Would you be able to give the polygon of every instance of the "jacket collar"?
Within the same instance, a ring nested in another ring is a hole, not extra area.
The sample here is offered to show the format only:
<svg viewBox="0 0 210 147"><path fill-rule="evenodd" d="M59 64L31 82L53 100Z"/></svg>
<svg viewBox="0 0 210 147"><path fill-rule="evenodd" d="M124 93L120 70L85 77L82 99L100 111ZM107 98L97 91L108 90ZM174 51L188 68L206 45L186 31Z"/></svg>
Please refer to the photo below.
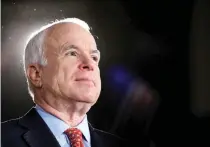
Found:
<svg viewBox="0 0 210 147"><path fill-rule="evenodd" d="M47 147L45 146L54 147L60 147L60 146L56 139L50 130L41 117L37 112L34 107L33 107L19 120L19 125L20 125L28 130L23 134L23 137L27 144L31 147ZM108 147L106 146L107 142L107 138L101 133L102 132L96 129L89 123L90 134L91 138L91 147Z"/></svg>
<svg viewBox="0 0 210 147"><path fill-rule="evenodd" d="M60 146L56 139L51 132L45 123L36 111L34 107L20 119L19 124L24 127L27 128L27 132L23 135L23 137L27 143L30 147L44 147L48 146L53 147L60 147Z"/></svg>

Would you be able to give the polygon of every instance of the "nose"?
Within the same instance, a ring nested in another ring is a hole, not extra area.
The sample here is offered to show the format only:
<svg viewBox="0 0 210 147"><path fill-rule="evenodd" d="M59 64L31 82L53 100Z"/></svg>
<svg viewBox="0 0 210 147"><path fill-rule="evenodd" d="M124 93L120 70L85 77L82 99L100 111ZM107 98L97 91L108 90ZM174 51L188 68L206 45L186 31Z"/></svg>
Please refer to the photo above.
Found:
<svg viewBox="0 0 210 147"><path fill-rule="evenodd" d="M80 63L78 68L83 71L93 71L94 69L93 65L90 60L91 59L86 59L84 60Z"/></svg>

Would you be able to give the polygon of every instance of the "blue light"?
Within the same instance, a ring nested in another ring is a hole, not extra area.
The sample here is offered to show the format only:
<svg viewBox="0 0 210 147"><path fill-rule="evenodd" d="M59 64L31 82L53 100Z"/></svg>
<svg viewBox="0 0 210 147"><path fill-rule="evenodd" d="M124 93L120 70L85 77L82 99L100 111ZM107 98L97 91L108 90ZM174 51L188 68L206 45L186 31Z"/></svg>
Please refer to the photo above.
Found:
<svg viewBox="0 0 210 147"><path fill-rule="evenodd" d="M120 65L121 66L115 66L111 67L108 71L108 81L109 87L110 85L113 89L114 90L119 90L119 91L124 93L125 91L126 93L129 87L131 82L132 82L133 78L132 74L124 67Z"/></svg>

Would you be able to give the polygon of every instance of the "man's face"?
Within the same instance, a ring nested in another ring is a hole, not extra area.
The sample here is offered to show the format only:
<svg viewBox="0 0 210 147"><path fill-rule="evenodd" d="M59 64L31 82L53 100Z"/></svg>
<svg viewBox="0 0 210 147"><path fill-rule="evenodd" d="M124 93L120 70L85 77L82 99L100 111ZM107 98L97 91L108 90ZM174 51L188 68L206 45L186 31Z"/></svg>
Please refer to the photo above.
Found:
<svg viewBox="0 0 210 147"><path fill-rule="evenodd" d="M97 49L95 40L91 34L79 25L71 23L61 23L63 24L58 24L47 30L47 34L44 45L45 54L47 61L47 65L43 69L42 79L43 83L43 88L59 98L61 98L94 104L97 100L99 96L101 90L101 86L100 71L98 65L100 58L100 54Z"/></svg>

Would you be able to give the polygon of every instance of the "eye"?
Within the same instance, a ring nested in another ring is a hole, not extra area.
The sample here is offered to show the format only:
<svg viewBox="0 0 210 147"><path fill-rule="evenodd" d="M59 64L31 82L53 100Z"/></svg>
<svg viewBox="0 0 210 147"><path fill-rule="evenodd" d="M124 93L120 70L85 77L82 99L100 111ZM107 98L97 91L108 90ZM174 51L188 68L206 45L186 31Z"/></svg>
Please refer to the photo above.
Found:
<svg viewBox="0 0 210 147"><path fill-rule="evenodd" d="M65 55L73 56L77 56L77 52L75 51L67 51L69 52L65 53Z"/></svg>
<svg viewBox="0 0 210 147"><path fill-rule="evenodd" d="M98 57L96 56L92 56L92 59L97 62L98 61Z"/></svg>

